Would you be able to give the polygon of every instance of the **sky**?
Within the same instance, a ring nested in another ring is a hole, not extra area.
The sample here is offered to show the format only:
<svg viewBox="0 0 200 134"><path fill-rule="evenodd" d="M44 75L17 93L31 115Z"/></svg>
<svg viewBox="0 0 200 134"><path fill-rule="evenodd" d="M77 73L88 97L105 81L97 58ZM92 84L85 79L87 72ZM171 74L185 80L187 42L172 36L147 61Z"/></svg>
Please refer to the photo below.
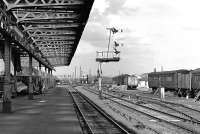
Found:
<svg viewBox="0 0 200 134"><path fill-rule="evenodd" d="M96 51L100 51L107 50L108 36L109 31L105 29L109 27L114 27L118 29L123 29L123 32L115 34L111 43L115 40L125 45L119 47L121 54L120 56L121 60L117 63L103 63L102 67L103 71L103 75L109 76L113 76L124 73L133 74L139 74L152 72L155 67L159 72L162 65L164 70L187 69L191 69L200 68L200 52L199 54L200 46L200 7L199 9L200 1L198 0L95 0L88 22L85 28L77 49L77 50L69 67L56 67L55 75L72 75L76 67L77 78L79 74L80 67L85 74L91 72L96 75L98 64L95 60L96 56Z"/></svg>

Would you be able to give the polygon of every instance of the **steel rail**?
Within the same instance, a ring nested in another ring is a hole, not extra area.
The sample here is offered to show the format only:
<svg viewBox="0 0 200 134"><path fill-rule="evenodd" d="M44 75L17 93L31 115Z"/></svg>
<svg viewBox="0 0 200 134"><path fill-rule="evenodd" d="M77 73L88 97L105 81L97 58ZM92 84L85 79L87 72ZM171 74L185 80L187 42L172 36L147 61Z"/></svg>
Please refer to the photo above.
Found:
<svg viewBox="0 0 200 134"><path fill-rule="evenodd" d="M153 103L159 105L163 107L165 107L174 111L175 111L180 114L191 119L192 120L196 122L199 122L200 124L200 120L197 119L185 113L174 108L169 106L165 103L163 103L159 101L155 102L157 101L146 100L142 100L144 101Z"/></svg>
<svg viewBox="0 0 200 134"><path fill-rule="evenodd" d="M130 133L128 129L127 131L127 128L126 128L117 122L113 119L112 120L112 116L111 118L107 113L104 112L106 111L103 110L93 102L87 97L74 88L73 88L81 97L83 99L89 104L104 117L118 129L120 130L120 132L127 134L131 134L131 131ZM85 120L86 122L88 121L86 120Z"/></svg>
<svg viewBox="0 0 200 134"><path fill-rule="evenodd" d="M189 110L193 110L194 111L200 113L200 111L196 109L192 108L189 107L183 104L176 103L167 101L166 100L162 100L157 98L151 98L147 96L142 96L137 94L137 96L144 98L147 98L152 100L161 101L161 102L173 105L175 105L183 107Z"/></svg>
<svg viewBox="0 0 200 134"><path fill-rule="evenodd" d="M94 133L91 128L86 119L79 106L75 100L75 99L71 92L69 91L70 96L72 97L73 103L75 107L78 111L81 117L82 119L83 117L83 121L87 127L88 130L90 134L94 134Z"/></svg>
<svg viewBox="0 0 200 134"><path fill-rule="evenodd" d="M188 107L182 104L171 102L164 100L163 100L156 98L151 98L147 96L142 96L138 94L136 94L137 97L149 99L151 100L142 100L145 101L150 102L161 106L164 107L165 107L174 111L175 111L180 114L186 117L191 119L192 120L196 122L199 122L200 124L200 120L193 117L182 111L178 110L175 108L168 106L169 105L175 106L174 105L190 110L191 111L193 111L199 113L200 113L200 112L199 110ZM129 96L131 95L127 93L126 93L118 92Z"/></svg>
<svg viewBox="0 0 200 134"><path fill-rule="evenodd" d="M190 122L195 124L199 124L200 126L200 120L196 119L193 117L185 113L175 109L166 105L164 106L167 107L169 109L173 110L182 115L190 119L186 119L175 115L164 112L159 110L155 109L142 105L132 102L122 98L119 98L119 97L112 95L104 93L105 95L109 95L109 96L117 98L127 102L132 104L140 106L144 108L146 108L150 110L152 110L156 112L161 112L159 113L165 114L172 117L181 119L181 120ZM124 94L126 94L125 92ZM161 106L163 106L162 104Z"/></svg>
<svg viewBox="0 0 200 134"><path fill-rule="evenodd" d="M192 120L196 122L199 122L200 124L200 120L197 119L187 114L182 111L180 111L174 108L167 105L167 104L172 105L174 105L185 108L192 111L196 112L200 114L200 111L199 110L188 107L182 104L171 102L164 100L163 100L156 98L151 98L147 96L142 96L138 94L136 94L137 97L144 98L152 100L152 101L147 100L149 101L147 102L151 102L158 105L166 107L169 109L173 110L182 115L186 117L191 119ZM117 91L119 92L117 93L121 93L125 95L131 96L130 94ZM163 104L158 104L160 103L158 102L162 103ZM157 101L158 103L154 102Z"/></svg>
<svg viewBox="0 0 200 134"><path fill-rule="evenodd" d="M193 134L198 134L200 133L190 128L185 128L187 127L174 123L173 123L169 121L165 120L161 118L156 117L150 114L144 112L132 107L126 105L112 99L108 97L105 97L106 99L111 100L111 101L123 106L127 108L143 114L150 117L155 119L169 124L173 126L177 126L175 127L180 128L189 132ZM146 108L150 110L152 109L152 110L165 114L165 112L160 111L149 107L147 107L143 105L136 104L133 102L129 101L125 99L120 98L116 96L104 93L102 93L108 96L116 98L120 100L122 100L135 105L140 106L144 108ZM173 116L176 118L190 122L194 122L198 124L198 122L193 121L183 118L177 116L166 113L167 114L167 115L172 117ZM84 87L84 89L89 91L97 95L99 94L94 91L92 91L88 89L86 89Z"/></svg>
<svg viewBox="0 0 200 134"><path fill-rule="evenodd" d="M189 110L191 110L199 113L200 115L200 111L196 109L192 108L189 107L183 104L181 104L177 103L164 100L157 98L154 97L154 98L146 96L142 96L138 94L135 95L142 98L152 99L151 100L161 101L161 102L173 105L175 105L183 107ZM130 94L118 91L115 91L115 92L124 94L129 96L133 94Z"/></svg>

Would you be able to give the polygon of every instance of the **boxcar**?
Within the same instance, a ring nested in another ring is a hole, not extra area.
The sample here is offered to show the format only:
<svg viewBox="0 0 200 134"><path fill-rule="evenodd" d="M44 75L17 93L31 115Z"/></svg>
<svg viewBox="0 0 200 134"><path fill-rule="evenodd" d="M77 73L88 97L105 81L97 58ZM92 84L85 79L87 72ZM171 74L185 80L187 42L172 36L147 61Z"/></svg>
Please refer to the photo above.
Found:
<svg viewBox="0 0 200 134"><path fill-rule="evenodd" d="M158 87L163 87L167 90L173 90L177 92L180 90L185 90L190 88L190 72L191 71L182 69L182 70L167 71L159 72L153 72L148 74L148 81L149 87L153 89L154 92Z"/></svg>
<svg viewBox="0 0 200 134"><path fill-rule="evenodd" d="M192 71L191 72L192 77L191 80L191 84L192 82L191 89L192 89L191 92L192 97L196 96L196 95L200 90L200 69L196 69Z"/></svg>

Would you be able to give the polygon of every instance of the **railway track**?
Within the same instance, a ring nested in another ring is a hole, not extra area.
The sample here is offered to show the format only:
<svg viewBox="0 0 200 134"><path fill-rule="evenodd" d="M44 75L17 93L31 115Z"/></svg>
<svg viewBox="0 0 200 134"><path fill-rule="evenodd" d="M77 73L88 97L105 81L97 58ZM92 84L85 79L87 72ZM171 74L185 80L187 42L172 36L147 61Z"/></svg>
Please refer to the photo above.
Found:
<svg viewBox="0 0 200 134"><path fill-rule="evenodd" d="M144 97L140 96L140 98L143 102L159 105L161 107L167 108L172 110L192 120L195 122L199 122L198 123L200 122L200 117L198 116L195 117L194 115L200 115L200 111L196 110L197 109L190 108L184 105L171 102L161 100L148 97Z"/></svg>
<svg viewBox="0 0 200 134"><path fill-rule="evenodd" d="M138 94L134 95L131 95L127 93L118 92L121 94L122 94L133 97L136 101L139 100L145 103L149 103L159 105L160 107L167 108L174 111L179 114L186 117L187 118L195 122L197 122L198 125L200 122L200 116L193 116L196 115L200 115L200 111L196 109L192 108L182 104L171 102L159 99L160 98L154 98L146 96L142 96Z"/></svg>
<svg viewBox="0 0 200 134"><path fill-rule="evenodd" d="M73 89L69 92L73 100L75 109L76 109L79 120L80 120L83 131L83 133L88 134L128 134L133 133L133 134L135 133L131 131L126 128L117 122L113 119L99 107L93 102L85 96L76 90L74 89Z"/></svg>
<svg viewBox="0 0 200 134"><path fill-rule="evenodd" d="M200 111L196 109L192 108L182 104L171 102L164 100L162 100L158 98L154 98L146 96L142 96L138 94L131 94L123 92L117 91L114 92L115 96L117 94L118 96L118 94L132 97L137 101L139 100L140 102L147 103L155 104L166 109L166 108L171 110L189 119L194 123L196 122L198 125L200 122L200 116L193 116L196 115L200 115Z"/></svg>
<svg viewBox="0 0 200 134"><path fill-rule="evenodd" d="M200 124L200 122L199 122L188 117L186 118L178 116L164 112L160 110L155 109L147 106L135 103L126 99L121 98L114 95L109 95L111 94L104 93L104 97L109 100L120 105L137 112L159 121L164 122L171 125L188 132L194 134L199 134L200 132L200 130L196 130L196 128L198 128ZM169 121L159 117L151 114L147 112L144 111L146 110L139 110L138 111L139 107L141 107L145 109L147 109L151 111L157 112L157 113L161 114L177 119L181 121L182 122L178 122L174 123L173 121ZM87 88L86 90L91 92L97 95L98 95L97 91L91 90ZM119 102L122 101L124 102ZM135 106L130 106L133 105ZM114 98L116 99L113 99ZM119 100L116 100L117 99ZM124 103L125 102L127 103Z"/></svg>

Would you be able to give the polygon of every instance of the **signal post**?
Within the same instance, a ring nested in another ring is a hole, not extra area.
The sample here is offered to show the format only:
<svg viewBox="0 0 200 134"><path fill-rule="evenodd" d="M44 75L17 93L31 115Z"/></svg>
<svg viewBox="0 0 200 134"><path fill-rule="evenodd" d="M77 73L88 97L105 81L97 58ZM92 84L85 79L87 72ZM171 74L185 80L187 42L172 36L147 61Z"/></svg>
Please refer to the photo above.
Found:
<svg viewBox="0 0 200 134"><path fill-rule="evenodd" d="M107 28L108 31L109 29L109 35L108 46L108 50L106 51L97 51L96 56L96 62L98 62L98 68L97 73L98 81L99 97L101 99L103 98L102 93L103 93L102 88L102 65L103 63L114 62L119 62L120 60L120 51L117 50L117 48L119 45L120 44L115 41L114 40L114 44L113 51L111 51L109 50L110 46L111 38L112 34L114 34L120 31L118 30L113 27L114 28ZM122 33L122 30L121 31Z"/></svg>

